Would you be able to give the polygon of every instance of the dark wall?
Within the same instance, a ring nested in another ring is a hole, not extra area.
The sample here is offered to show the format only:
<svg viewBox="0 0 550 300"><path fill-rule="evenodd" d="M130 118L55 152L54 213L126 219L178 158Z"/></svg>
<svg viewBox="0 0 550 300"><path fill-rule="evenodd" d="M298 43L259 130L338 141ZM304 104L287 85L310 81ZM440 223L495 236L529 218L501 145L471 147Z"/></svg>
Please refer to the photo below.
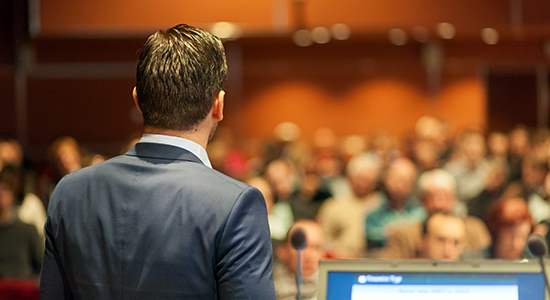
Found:
<svg viewBox="0 0 550 300"><path fill-rule="evenodd" d="M0 1L0 86L0 136L5 135L14 135L16 130L14 94L14 83L13 79L14 59L14 4L16 0Z"/></svg>

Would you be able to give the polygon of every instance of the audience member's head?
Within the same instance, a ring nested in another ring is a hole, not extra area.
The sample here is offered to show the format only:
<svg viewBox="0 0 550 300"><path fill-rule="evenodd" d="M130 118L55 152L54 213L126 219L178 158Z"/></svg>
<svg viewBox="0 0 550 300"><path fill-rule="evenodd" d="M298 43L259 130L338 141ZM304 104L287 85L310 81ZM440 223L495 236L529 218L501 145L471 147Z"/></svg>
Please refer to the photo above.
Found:
<svg viewBox="0 0 550 300"><path fill-rule="evenodd" d="M397 148L397 142L394 137L389 134L383 130L379 129L373 132L370 138L370 150L374 153L385 163L391 160L395 157L395 151Z"/></svg>
<svg viewBox="0 0 550 300"><path fill-rule="evenodd" d="M415 133L418 139L432 142L436 142L443 139L444 134L444 130L442 122L436 118L431 116L422 116L417 122L415 126Z"/></svg>
<svg viewBox="0 0 550 300"><path fill-rule="evenodd" d="M415 143L413 151L414 159L415 163L416 163L420 170L431 170L437 168L439 162L438 151L434 143L427 140L420 140Z"/></svg>
<svg viewBox="0 0 550 300"><path fill-rule="evenodd" d="M9 165L16 167L21 167L23 163L23 151L21 145L15 140L0 140L0 165L4 166Z"/></svg>
<svg viewBox="0 0 550 300"><path fill-rule="evenodd" d="M490 209L486 218L486 223L492 239L492 249L494 258L509 259L516 259L521 258L527 238L532 230L533 224L532 218L529 212L528 207L524 199L518 198L508 198L497 201Z"/></svg>
<svg viewBox="0 0 550 300"><path fill-rule="evenodd" d="M460 138L460 142L459 149L460 153L464 156L470 165L475 166L479 161L485 157L486 153L486 144L485 139L482 133L476 130L469 130L462 134Z"/></svg>
<svg viewBox="0 0 550 300"><path fill-rule="evenodd" d="M366 196L373 192L376 189L382 166L382 162L377 156L369 154L362 154L352 158L348 163L346 171L347 177L352 189L352 190L356 197L361 198Z"/></svg>
<svg viewBox="0 0 550 300"><path fill-rule="evenodd" d="M526 126L518 124L510 131L508 135L509 143L509 152L512 157L518 158L522 158L529 152L530 148L530 137L529 132Z"/></svg>
<svg viewBox="0 0 550 300"><path fill-rule="evenodd" d="M508 138L505 133L499 132L491 132L488 137L488 141L487 143L489 151L492 157L497 158L506 158L508 153L508 146L509 148Z"/></svg>
<svg viewBox="0 0 550 300"><path fill-rule="evenodd" d="M55 164L56 169L60 176L63 176L79 169L82 167L81 159L81 155L79 146L76 140L71 137L65 136L57 138L51 145L49 152L53 163Z"/></svg>
<svg viewBox="0 0 550 300"><path fill-rule="evenodd" d="M395 208L401 207L412 193L416 175L416 167L413 162L406 158L398 158L392 161L391 161L387 169L384 179L384 186L388 199Z"/></svg>
<svg viewBox="0 0 550 300"><path fill-rule="evenodd" d="M466 228L463 220L449 212L440 212L431 213L422 224L422 236L419 247L421 257L425 258L441 260L456 260L460 258L466 244Z"/></svg>
<svg viewBox="0 0 550 300"><path fill-rule="evenodd" d="M299 188L300 177L295 165L291 161L284 159L278 159L269 163L266 168L265 173L265 177L270 183L274 190L275 195L277 200L284 199L289 196Z"/></svg>
<svg viewBox="0 0 550 300"><path fill-rule="evenodd" d="M292 225L288 232L286 243L277 248L277 254L280 260L286 264L289 269L295 273L297 272L297 264L298 252L292 247L291 240L291 236L298 227L305 233L306 241L306 246L301 252L302 276L309 277L315 274L318 270L319 262L324 256L323 243L324 241L322 229L318 223L310 220L299 220Z"/></svg>
<svg viewBox="0 0 550 300"><path fill-rule="evenodd" d="M522 181L525 186L529 188L537 187L541 187L544 185L544 181L549 170L549 166L548 161L546 157L542 157L533 151L529 153L524 157L522 165Z"/></svg>
<svg viewBox="0 0 550 300"><path fill-rule="evenodd" d="M428 212L441 211L450 212L454 209L457 202L456 193L456 185L454 177L448 172L442 169L437 169L425 172L418 178L419 197Z"/></svg>
<svg viewBox="0 0 550 300"><path fill-rule="evenodd" d="M246 183L258 189L262 194L265 200L267 208L268 214L270 214L274 204L273 190L272 190L271 186L267 180L263 177L259 176L249 178L246 182Z"/></svg>

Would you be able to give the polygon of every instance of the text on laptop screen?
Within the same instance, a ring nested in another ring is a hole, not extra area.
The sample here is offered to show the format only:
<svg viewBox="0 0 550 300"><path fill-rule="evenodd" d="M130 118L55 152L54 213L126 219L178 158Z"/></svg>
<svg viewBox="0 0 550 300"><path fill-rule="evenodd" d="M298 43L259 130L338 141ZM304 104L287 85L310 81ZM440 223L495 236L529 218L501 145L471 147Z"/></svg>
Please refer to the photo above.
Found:
<svg viewBox="0 0 550 300"><path fill-rule="evenodd" d="M449 300L488 300L492 299L507 300L544 300L545 295L544 277L539 273L434 273L404 272L400 273L352 272L329 271L327 281L327 300L370 300L374 299L391 300L438 300L442 299Z"/></svg>

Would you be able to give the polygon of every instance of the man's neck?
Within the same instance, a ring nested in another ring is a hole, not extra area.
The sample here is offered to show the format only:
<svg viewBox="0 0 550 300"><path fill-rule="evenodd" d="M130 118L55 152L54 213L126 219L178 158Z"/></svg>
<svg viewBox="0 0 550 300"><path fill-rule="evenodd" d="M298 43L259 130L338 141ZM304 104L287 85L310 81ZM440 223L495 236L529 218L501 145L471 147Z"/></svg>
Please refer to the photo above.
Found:
<svg viewBox="0 0 550 300"><path fill-rule="evenodd" d="M158 134L177 137L183 138L194 142L206 149L208 142L208 137L204 138L204 135L198 130L182 131L166 129L157 128L149 126L144 126L144 133L149 134Z"/></svg>

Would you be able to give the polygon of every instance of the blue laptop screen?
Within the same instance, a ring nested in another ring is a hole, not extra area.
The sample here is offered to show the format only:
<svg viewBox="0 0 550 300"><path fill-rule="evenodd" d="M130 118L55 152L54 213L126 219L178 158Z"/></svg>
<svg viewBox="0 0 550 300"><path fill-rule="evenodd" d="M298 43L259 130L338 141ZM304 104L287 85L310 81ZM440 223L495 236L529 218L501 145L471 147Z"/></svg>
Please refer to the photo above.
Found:
<svg viewBox="0 0 550 300"><path fill-rule="evenodd" d="M508 300L544 300L545 294L544 278L542 274L536 273L438 273L432 272L428 273L410 272L397 273L357 272L349 272L329 271L327 285L327 300L370 300L375 299L392 300L397 299L417 300L438 300L442 299L451 300L487 300L491 299Z"/></svg>

